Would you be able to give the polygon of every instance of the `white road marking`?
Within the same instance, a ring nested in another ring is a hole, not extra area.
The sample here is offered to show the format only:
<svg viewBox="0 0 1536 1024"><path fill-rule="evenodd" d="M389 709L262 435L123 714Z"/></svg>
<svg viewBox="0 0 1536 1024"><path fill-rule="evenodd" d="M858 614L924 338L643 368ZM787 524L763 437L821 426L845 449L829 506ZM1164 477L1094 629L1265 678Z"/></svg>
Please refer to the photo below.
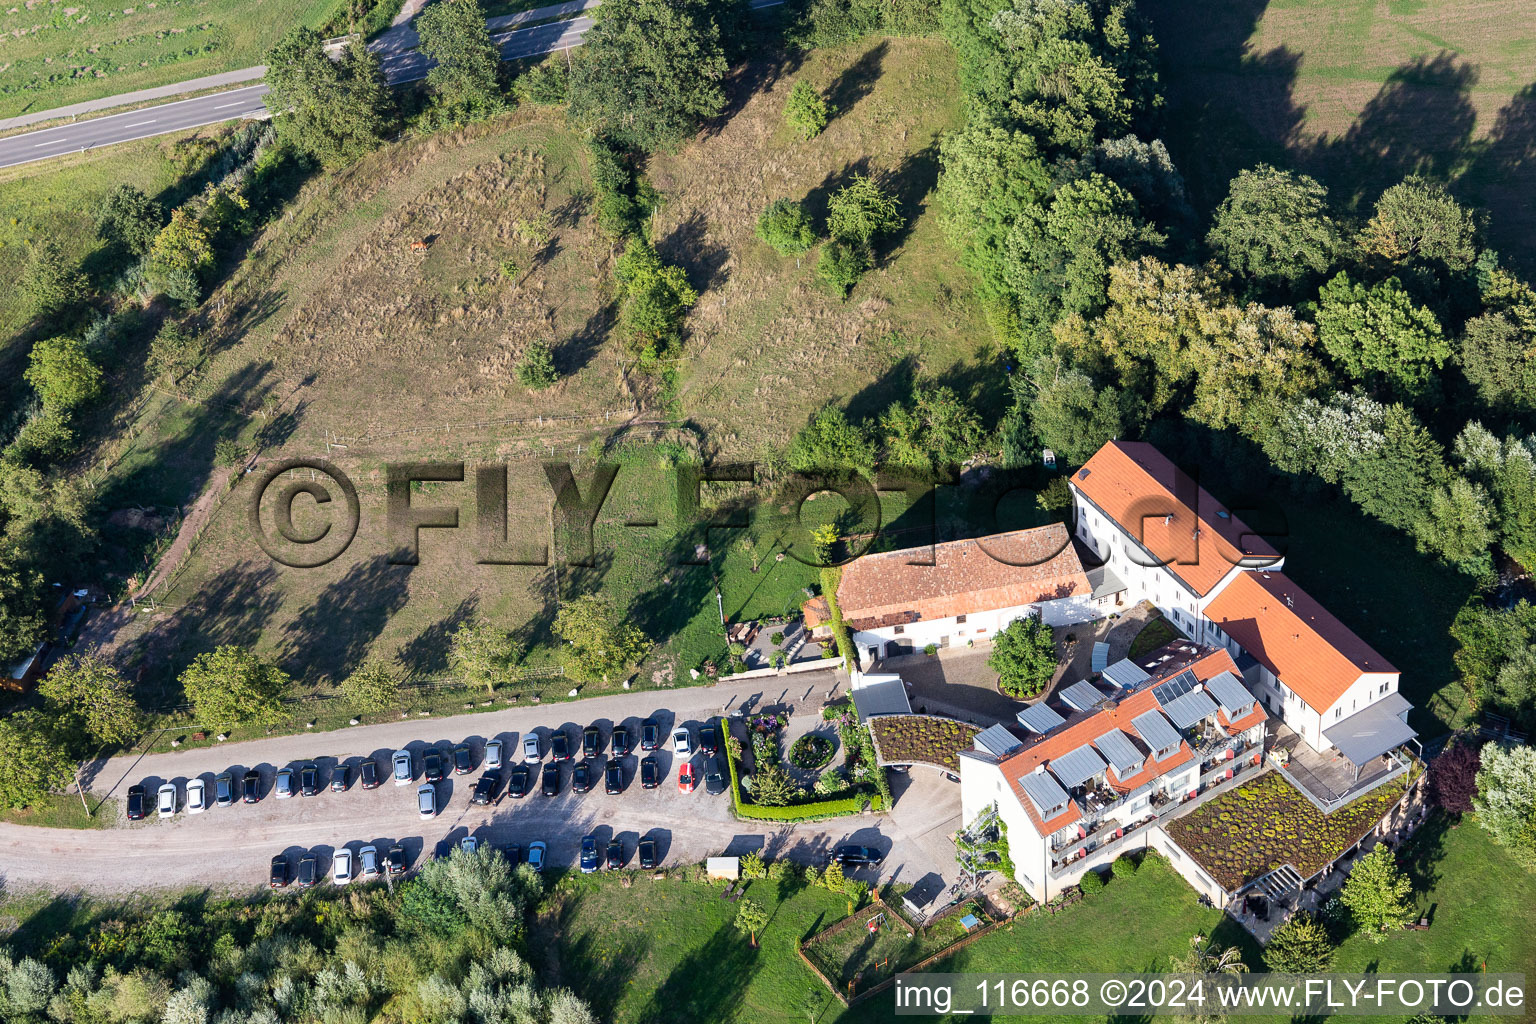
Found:
<svg viewBox="0 0 1536 1024"><path fill-rule="evenodd" d="M242 102L228 103L214 107L215 110L225 109L229 107L238 106L242 105Z"/></svg>
<svg viewBox="0 0 1536 1024"><path fill-rule="evenodd" d="M123 126L126 128L135 128L155 123L156 119L152 119Z"/></svg>
<svg viewBox="0 0 1536 1024"><path fill-rule="evenodd" d="M46 142L35 144L33 148L40 148L44 146L69 143L70 139L59 139Z"/></svg>

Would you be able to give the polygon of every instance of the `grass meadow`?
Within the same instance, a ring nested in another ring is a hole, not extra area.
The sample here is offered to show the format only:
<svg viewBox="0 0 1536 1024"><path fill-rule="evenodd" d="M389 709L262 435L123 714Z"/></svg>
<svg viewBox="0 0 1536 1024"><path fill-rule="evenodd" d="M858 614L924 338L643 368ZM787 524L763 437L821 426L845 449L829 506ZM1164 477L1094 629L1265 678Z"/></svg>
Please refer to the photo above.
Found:
<svg viewBox="0 0 1536 1024"><path fill-rule="evenodd" d="M1163 56L1162 75L1168 102L1162 122L1171 151L1202 211L1216 206L1236 172L1261 161L1298 166L1324 179L1336 201L1350 209L1368 209L1383 188L1414 172L1452 183L1462 199L1490 210L1490 237L1500 253L1529 273L1536 260L1536 212L1528 200L1536 185L1536 23L1525 0L1328 0L1244 0L1214 5L1188 0L1144 0Z"/></svg>

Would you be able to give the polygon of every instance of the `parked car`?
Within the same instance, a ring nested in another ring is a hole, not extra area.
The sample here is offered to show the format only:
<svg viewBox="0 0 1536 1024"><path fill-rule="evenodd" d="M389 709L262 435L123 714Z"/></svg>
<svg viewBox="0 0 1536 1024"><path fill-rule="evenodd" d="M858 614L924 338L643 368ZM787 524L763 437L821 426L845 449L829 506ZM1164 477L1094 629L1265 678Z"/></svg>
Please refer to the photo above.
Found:
<svg viewBox="0 0 1536 1024"><path fill-rule="evenodd" d="M477 783L471 797L471 803L475 805L489 805L494 799L499 789L500 783L500 773L496 771L486 771Z"/></svg>
<svg viewBox="0 0 1536 1024"><path fill-rule="evenodd" d="M540 741L536 732L529 731L525 736L523 742L524 761L535 762L541 759Z"/></svg>
<svg viewBox="0 0 1536 1024"><path fill-rule="evenodd" d="M320 790L318 765L313 762L307 762L300 768L300 791L303 796L308 797L318 794Z"/></svg>
<svg viewBox="0 0 1536 1024"><path fill-rule="evenodd" d="M558 794L560 790L560 769L558 764L552 762L543 766L541 785L541 789L544 796L551 797Z"/></svg>
<svg viewBox="0 0 1536 1024"><path fill-rule="evenodd" d="M369 790L376 788L380 785L380 781L377 762L372 757L368 757L361 762L359 770L360 784L362 789Z"/></svg>
<svg viewBox="0 0 1536 1024"><path fill-rule="evenodd" d="M601 733L597 725L591 725L583 730L582 739L583 757L588 758L594 758L601 748Z"/></svg>
<svg viewBox="0 0 1536 1024"><path fill-rule="evenodd" d="M429 782L418 788L418 810L420 818L427 819L435 817L437 810L437 796L435 786Z"/></svg>
<svg viewBox="0 0 1536 1024"><path fill-rule="evenodd" d="M677 757L691 757L693 752L691 732L685 727L677 727L672 734L673 751Z"/></svg>
<svg viewBox="0 0 1536 1024"><path fill-rule="evenodd" d="M395 752L392 758L392 769L395 786L402 786L411 783L414 778L413 758L410 751L402 749Z"/></svg>
<svg viewBox="0 0 1536 1024"><path fill-rule="evenodd" d="M172 817L178 812L178 797L177 788L174 783L164 783L157 789L157 816L162 819Z"/></svg>
<svg viewBox="0 0 1536 1024"><path fill-rule="evenodd" d="M596 871L598 867L598 851L596 839L590 835L581 839L580 856L580 869L582 873L591 873Z"/></svg>
<svg viewBox="0 0 1536 1024"><path fill-rule="evenodd" d="M684 793L692 793L698 786L698 776L691 762L685 762L680 766L678 778L678 789Z"/></svg>
<svg viewBox="0 0 1536 1024"><path fill-rule="evenodd" d="M521 798L527 795L531 787L532 781L532 771L526 764L520 764L511 769L508 786L508 794L514 798Z"/></svg>
<svg viewBox="0 0 1536 1024"><path fill-rule="evenodd" d="M405 848L398 843L391 846L386 855L385 866L388 873L393 875L403 873L406 869L407 862Z"/></svg>
<svg viewBox="0 0 1536 1024"><path fill-rule="evenodd" d="M704 771L704 783L707 792L711 794L723 793L725 788L722 769L717 758L712 758L705 760Z"/></svg>
<svg viewBox="0 0 1536 1024"><path fill-rule="evenodd" d="M215 783L215 804L220 807L228 807L237 802L237 795L235 779L231 772L226 771L216 776Z"/></svg>
<svg viewBox="0 0 1536 1024"><path fill-rule="evenodd" d="M190 814L202 813L207 807L206 783L200 778L193 778L188 781L186 787L186 797L185 810Z"/></svg>
<svg viewBox="0 0 1536 1024"><path fill-rule="evenodd" d="M253 768L246 771L243 778L243 802L247 804L254 804L259 802L262 796L261 783L261 775L258 769Z"/></svg>
<svg viewBox="0 0 1536 1024"><path fill-rule="evenodd" d="M632 742L628 729L623 724L614 727L610 735L611 755L618 757L625 757L631 752Z"/></svg>
<svg viewBox="0 0 1536 1024"><path fill-rule="evenodd" d="M142 784L130 786L127 792L127 816L129 820L142 820L146 815L146 801L147 793L145 788Z"/></svg>
<svg viewBox="0 0 1536 1024"><path fill-rule="evenodd" d="M647 756L640 761L640 775L643 789L655 789L659 784L659 764L654 756Z"/></svg>
<svg viewBox="0 0 1536 1024"><path fill-rule="evenodd" d="M522 849L519 843L511 843L505 849L504 853L509 865L514 868L518 866L522 859Z"/></svg>
<svg viewBox="0 0 1536 1024"><path fill-rule="evenodd" d="M504 745L500 739L492 739L486 743L484 751L484 767L488 769L499 769L503 767Z"/></svg>
<svg viewBox="0 0 1536 1024"><path fill-rule="evenodd" d="M341 793L347 791L350 781L350 771L349 766L340 762L333 771L330 779L329 788L332 793Z"/></svg>
<svg viewBox="0 0 1536 1024"><path fill-rule="evenodd" d="M587 793L593 786L591 763L584 760L575 764L572 774L572 782L574 791L578 793Z"/></svg>
<svg viewBox="0 0 1536 1024"><path fill-rule="evenodd" d="M660 742L660 730L657 722L649 718L642 721L640 733L641 737L640 744L642 751L653 751L659 748Z"/></svg>
<svg viewBox="0 0 1536 1024"><path fill-rule="evenodd" d="M607 762L605 773L605 793L610 794L618 794L623 792L623 775L621 763L615 758Z"/></svg>
<svg viewBox="0 0 1536 1024"><path fill-rule="evenodd" d="M292 767L285 767L276 772L274 794L277 799L287 799L295 796L295 789L296 773Z"/></svg>
<svg viewBox="0 0 1536 1024"><path fill-rule="evenodd" d="M718 753L718 735L714 726L706 725L700 728L700 748L705 755L711 757Z"/></svg>
<svg viewBox="0 0 1536 1024"><path fill-rule="evenodd" d="M617 869L623 866L623 843L619 837L614 836L609 841L606 847L606 868L611 869Z"/></svg>
<svg viewBox="0 0 1536 1024"><path fill-rule="evenodd" d="M657 845L654 839L648 838L642 838L638 845L638 855L640 868L648 870L653 869L657 866Z"/></svg>
<svg viewBox="0 0 1536 1024"><path fill-rule="evenodd" d="M307 853L300 858L297 875L297 884L300 889L306 889L315 885L317 879L318 859L313 853Z"/></svg>
<svg viewBox="0 0 1536 1024"><path fill-rule="evenodd" d="M453 764L453 770L455 774L463 775L472 772L474 766L472 752L468 745L461 743L453 748L452 754Z"/></svg>
<svg viewBox="0 0 1536 1024"><path fill-rule="evenodd" d="M359 848L358 855L359 875L364 881L371 880L379 876L381 869L377 847L371 844Z"/></svg>
<svg viewBox="0 0 1536 1024"><path fill-rule="evenodd" d="M271 858L269 880L269 888L275 889L286 887L289 883L289 873L286 855L278 854Z"/></svg>
<svg viewBox="0 0 1536 1024"><path fill-rule="evenodd" d="M535 841L529 844L527 863L534 872L542 872L546 863L547 847L543 841Z"/></svg>
<svg viewBox="0 0 1536 1024"><path fill-rule="evenodd" d="M344 885L350 883L353 879L354 866L353 855L350 850L344 848L334 851L332 862L332 883L338 885Z"/></svg>
<svg viewBox="0 0 1536 1024"><path fill-rule="evenodd" d="M424 768L423 775L425 782L430 783L441 781L446 777L447 769L442 752L434 747L424 754L423 763Z"/></svg>
<svg viewBox="0 0 1536 1024"><path fill-rule="evenodd" d="M877 866L884 860L884 854L873 848L860 845L843 845L836 848L831 859L844 866L871 865Z"/></svg>
<svg viewBox="0 0 1536 1024"><path fill-rule="evenodd" d="M479 841L477 837L470 835L463 836L458 844L458 848L465 853L473 853L479 848Z"/></svg>

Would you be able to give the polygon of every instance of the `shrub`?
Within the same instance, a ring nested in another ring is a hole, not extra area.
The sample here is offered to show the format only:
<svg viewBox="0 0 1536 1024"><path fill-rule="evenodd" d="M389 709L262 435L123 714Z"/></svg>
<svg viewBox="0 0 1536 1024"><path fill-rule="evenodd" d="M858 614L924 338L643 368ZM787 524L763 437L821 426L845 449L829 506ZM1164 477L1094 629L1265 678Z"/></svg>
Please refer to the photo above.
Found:
<svg viewBox="0 0 1536 1024"><path fill-rule="evenodd" d="M1134 876L1137 870L1137 865L1130 855L1123 855L1112 862L1111 871L1115 878L1128 878Z"/></svg>
<svg viewBox="0 0 1536 1024"><path fill-rule="evenodd" d="M796 255L806 252L814 245L816 238L810 219L800 203L787 199L779 199L770 204L759 218L756 227L757 236L782 255Z"/></svg>
<svg viewBox="0 0 1536 1024"><path fill-rule="evenodd" d="M555 383L558 377L550 348L544 341L534 341L529 346L516 369L517 380L524 386L534 390L543 389Z"/></svg>
<svg viewBox="0 0 1536 1024"><path fill-rule="evenodd" d="M865 247L838 240L832 240L823 245L817 265L818 275L841 297L845 298L872 263Z"/></svg>
<svg viewBox="0 0 1536 1024"><path fill-rule="evenodd" d="M569 78L563 62L557 59L549 59L525 72L516 79L513 88L514 94L519 101L550 105L567 103L569 96Z"/></svg>
<svg viewBox="0 0 1536 1024"><path fill-rule="evenodd" d="M825 737L808 734L800 737L792 745L789 752L789 761L800 768L807 770L818 770L829 762L833 753L833 744Z"/></svg>
<svg viewBox="0 0 1536 1024"><path fill-rule="evenodd" d="M197 367L205 355L205 346L200 336L173 321L167 321L151 343L148 355L149 370L157 377L176 382Z"/></svg>
<svg viewBox="0 0 1536 1024"><path fill-rule="evenodd" d="M1090 870L1083 875L1078 884L1079 888L1084 896L1096 894L1103 890L1105 883L1101 875L1096 871Z"/></svg>
<svg viewBox="0 0 1536 1024"><path fill-rule="evenodd" d="M925 655L933 656L937 654L938 647L935 643L930 643L924 646L924 651Z"/></svg>
<svg viewBox="0 0 1536 1024"><path fill-rule="evenodd" d="M804 140L815 139L826 127L832 110L827 103L809 83L802 79L796 82L790 93L785 106L785 120Z"/></svg>
<svg viewBox="0 0 1536 1024"><path fill-rule="evenodd" d="M755 880L765 878L767 874L767 869L761 856L755 851L749 851L740 860L740 873L742 878L749 880Z"/></svg>

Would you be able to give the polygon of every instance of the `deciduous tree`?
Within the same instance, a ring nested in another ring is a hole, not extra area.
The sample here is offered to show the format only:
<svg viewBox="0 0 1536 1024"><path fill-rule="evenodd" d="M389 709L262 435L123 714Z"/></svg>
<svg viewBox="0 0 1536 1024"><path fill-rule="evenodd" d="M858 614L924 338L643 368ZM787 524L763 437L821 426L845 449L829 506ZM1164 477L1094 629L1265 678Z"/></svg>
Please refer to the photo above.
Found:
<svg viewBox="0 0 1536 1024"><path fill-rule="evenodd" d="M874 443L863 428L849 421L843 409L838 406L828 406L819 411L792 441L787 456L791 468L799 472L856 471L868 476L873 473L876 456Z"/></svg>
<svg viewBox="0 0 1536 1024"><path fill-rule="evenodd" d="M394 105L383 77L378 57L359 40L353 41L340 61L333 61L325 51L321 35L309 26L291 30L267 55L265 82L269 89L271 108L279 112L276 125L284 139L329 167L347 163L376 147L389 129Z"/></svg>
<svg viewBox="0 0 1536 1024"><path fill-rule="evenodd" d="M145 254L164 223L164 212L161 206L139 189L129 184L118 184L103 200L96 213L96 232L103 240L115 243L134 256L141 256Z"/></svg>
<svg viewBox="0 0 1536 1024"><path fill-rule="evenodd" d="M1051 629L1033 615L1015 620L995 635L992 649L987 665L999 674L999 687L1005 694L1021 699L1035 696L1048 684L1057 666L1057 656Z"/></svg>
<svg viewBox="0 0 1536 1024"><path fill-rule="evenodd" d="M1242 171L1229 185L1229 192L1215 213L1213 225L1205 242L1229 268L1266 294L1288 295L1309 276L1320 276L1330 268L1343 246L1343 235L1329 211L1327 189L1313 178L1261 164L1257 168Z"/></svg>
<svg viewBox="0 0 1536 1024"><path fill-rule="evenodd" d="M1412 893L1412 883L1397 866L1392 853L1385 845L1379 845L1358 859L1340 891L1340 900L1348 908L1358 924L1377 941L1386 930L1401 928L1410 918L1413 910L1409 900Z"/></svg>
<svg viewBox="0 0 1536 1024"><path fill-rule="evenodd" d="M45 799L48 793L60 790L73 778L75 765L56 738L53 730L44 713L33 710L22 710L0 721L0 803L12 808L22 808L34 805Z"/></svg>
<svg viewBox="0 0 1536 1024"><path fill-rule="evenodd" d="M724 79L727 69L721 30L715 11L701 0L608 0L593 15L594 23L574 61L571 76L571 115L578 124L635 150L648 151L673 148L695 132L702 121L719 115L725 106Z"/></svg>
<svg viewBox="0 0 1536 1024"><path fill-rule="evenodd" d="M615 612L607 598L597 594L589 594L561 604L552 629L565 642L560 653L562 661L574 677L585 680L599 680L622 671L640 659L650 644L639 628L621 619Z"/></svg>
<svg viewBox="0 0 1536 1024"><path fill-rule="evenodd" d="M57 728L67 737L78 737L91 746L120 745L135 735L141 724L141 714L131 695L128 683L111 663L97 654L68 655L54 664L38 687L38 692L46 701Z"/></svg>
<svg viewBox="0 0 1536 1024"><path fill-rule="evenodd" d="M241 724L273 724L283 716L282 700L290 679L281 669L246 649L235 645L223 645L210 652L198 655L181 674L180 682L200 724L207 728L225 729Z"/></svg>
<svg viewBox="0 0 1536 1024"><path fill-rule="evenodd" d="M690 286L682 268L664 263L653 247L641 238L631 238L624 253L615 264L615 275L622 291L621 325L631 347L644 360L653 360L667 354L680 342L683 321L699 294Z"/></svg>
<svg viewBox="0 0 1536 1024"><path fill-rule="evenodd" d="M485 13L478 0L442 0L425 8L415 21L422 53L436 62L426 79L437 103L454 117L480 117L500 109L504 103L500 74L500 54L486 27Z"/></svg>
<svg viewBox="0 0 1536 1024"><path fill-rule="evenodd" d="M738 929L749 934L750 944L755 948L757 944L756 935L765 928L769 920L769 916L766 910L758 903L749 899L742 899L735 920Z"/></svg>
<svg viewBox="0 0 1536 1024"><path fill-rule="evenodd" d="M1325 927L1311 914L1300 911L1273 932L1263 955L1265 965L1273 972L1289 974L1318 974L1328 971L1334 955L1334 947Z"/></svg>
<svg viewBox="0 0 1536 1024"><path fill-rule="evenodd" d="M780 199L771 203L759 218L756 227L756 235L782 255L796 255L806 252L815 244L816 235L809 216L801 204L789 199Z"/></svg>
<svg viewBox="0 0 1536 1024"><path fill-rule="evenodd" d="M450 666L463 677L466 684L476 687L484 686L489 693L496 686L509 680L513 669L524 653L524 645L517 641L510 632L489 621L477 619L464 622L452 633L449 656Z"/></svg>
<svg viewBox="0 0 1536 1024"><path fill-rule="evenodd" d="M361 666L344 680L341 686L343 698L354 708L360 711L371 712L383 711L397 706L399 702L399 681L397 673L388 666L380 662L370 662Z"/></svg>
<svg viewBox="0 0 1536 1024"><path fill-rule="evenodd" d="M76 262L67 257L61 246L51 238L42 238L32 244L21 279L21 291L29 303L34 316L43 317L55 314L67 304L82 298L86 288L86 281Z"/></svg>
<svg viewBox="0 0 1536 1024"><path fill-rule="evenodd" d="M1477 775L1481 765L1480 744L1470 739L1457 739L1430 762L1428 785L1431 798L1444 810L1458 814L1465 814L1473 809L1472 801L1477 792Z"/></svg>
<svg viewBox="0 0 1536 1024"><path fill-rule="evenodd" d="M102 385L102 372L89 356L83 343L76 338L56 337L37 341L31 351L25 377L37 392L45 409L68 412L95 399L100 393Z"/></svg>
<svg viewBox="0 0 1536 1024"><path fill-rule="evenodd" d="M1321 345L1346 373L1357 380L1386 381L1399 396L1410 398L1424 395L1437 371L1451 355L1450 346L1433 311L1414 302L1397 278L1389 278L1369 287L1351 280L1347 272L1340 272L1321 289L1316 318Z"/></svg>
<svg viewBox="0 0 1536 1024"><path fill-rule="evenodd" d="M1373 217L1361 233L1359 243L1364 252L1398 263L1421 261L1459 272L1470 268L1477 257L1477 226L1475 217L1455 200L1443 185L1417 176L1412 176L1384 191L1376 204Z"/></svg>

